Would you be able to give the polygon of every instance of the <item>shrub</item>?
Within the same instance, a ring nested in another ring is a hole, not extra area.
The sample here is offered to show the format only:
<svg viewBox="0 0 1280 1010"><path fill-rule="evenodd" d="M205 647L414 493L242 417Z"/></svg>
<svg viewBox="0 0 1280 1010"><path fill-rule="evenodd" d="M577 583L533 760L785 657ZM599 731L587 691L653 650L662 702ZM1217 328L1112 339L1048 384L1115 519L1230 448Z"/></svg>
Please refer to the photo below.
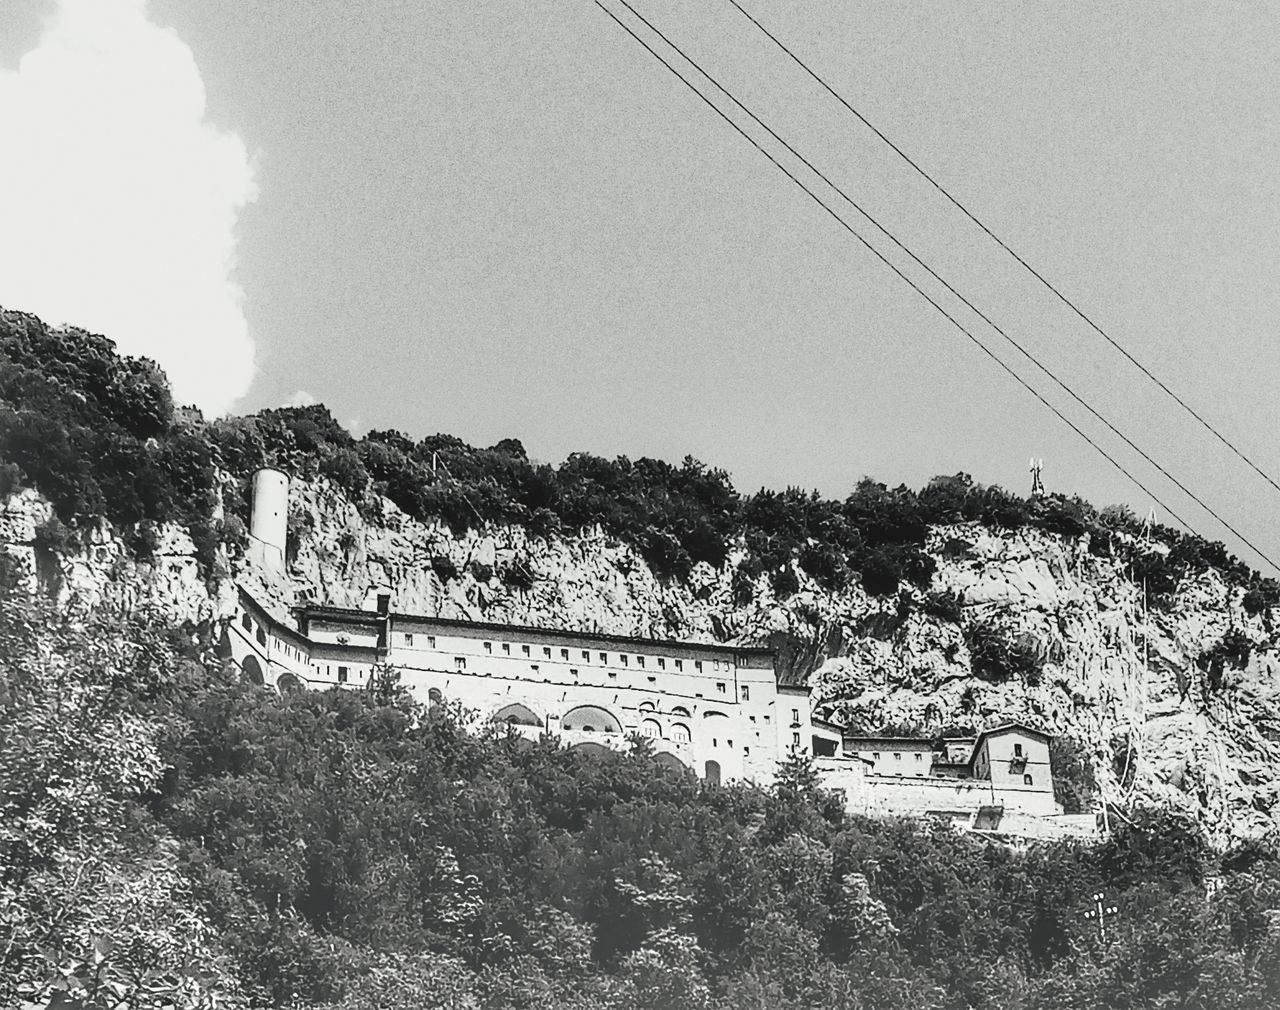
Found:
<svg viewBox="0 0 1280 1010"><path fill-rule="evenodd" d="M977 676L997 683L1017 678L1030 685L1037 685L1044 663L1033 639L1024 635L1014 635L990 623L977 622L964 628L963 634L970 653L972 671Z"/></svg>
<svg viewBox="0 0 1280 1010"><path fill-rule="evenodd" d="M960 623L963 612L963 599L960 594L952 590L940 590L927 593L923 597L922 608L923 612L931 616L954 623Z"/></svg>

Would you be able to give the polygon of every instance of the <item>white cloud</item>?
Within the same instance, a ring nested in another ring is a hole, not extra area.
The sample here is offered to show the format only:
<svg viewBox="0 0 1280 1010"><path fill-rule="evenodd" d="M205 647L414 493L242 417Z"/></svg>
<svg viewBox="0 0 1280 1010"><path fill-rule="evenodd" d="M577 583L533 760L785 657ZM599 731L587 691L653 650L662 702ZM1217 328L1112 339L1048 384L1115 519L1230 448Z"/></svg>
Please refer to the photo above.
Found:
<svg viewBox="0 0 1280 1010"><path fill-rule="evenodd" d="M311 393L305 390L298 389L283 405L285 407L304 407L318 404L319 400Z"/></svg>
<svg viewBox="0 0 1280 1010"><path fill-rule="evenodd" d="M22 59L16 72L0 72L0 132L5 148L0 167L0 305L36 313L50 323L69 323L113 337L122 352L155 358L169 374L178 402L195 402L209 413L224 413L247 390L254 371L254 348L242 309L242 291L232 280L237 214L255 195L252 165L243 141L206 123L204 85L190 49L172 32L149 21L145 0L63 0L36 47Z"/></svg>

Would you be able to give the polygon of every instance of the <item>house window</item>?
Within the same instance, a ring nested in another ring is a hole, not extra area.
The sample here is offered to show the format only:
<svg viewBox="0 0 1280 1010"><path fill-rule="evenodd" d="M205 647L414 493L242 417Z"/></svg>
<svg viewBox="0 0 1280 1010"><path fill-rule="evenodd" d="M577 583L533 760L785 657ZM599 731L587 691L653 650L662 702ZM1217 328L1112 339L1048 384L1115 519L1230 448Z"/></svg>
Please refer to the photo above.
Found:
<svg viewBox="0 0 1280 1010"><path fill-rule="evenodd" d="M427 641L429 648L434 649L436 645L436 640L434 636L428 636Z"/></svg>
<svg viewBox="0 0 1280 1010"><path fill-rule="evenodd" d="M901 752L894 752L894 758L896 761L900 761L902 756Z"/></svg>
<svg viewBox="0 0 1280 1010"><path fill-rule="evenodd" d="M484 642L483 644L484 650L488 655L492 653L492 642Z"/></svg>
<svg viewBox="0 0 1280 1010"><path fill-rule="evenodd" d="M743 753L744 757L748 757L750 754L750 750L749 746L744 746Z"/></svg>
<svg viewBox="0 0 1280 1010"><path fill-rule="evenodd" d="M799 716L799 709L791 709L791 719L793 725L798 725L800 721Z"/></svg>
<svg viewBox="0 0 1280 1010"><path fill-rule="evenodd" d="M683 671L683 661L677 658L674 662L676 671Z"/></svg>
<svg viewBox="0 0 1280 1010"><path fill-rule="evenodd" d="M665 658L659 657L657 660L657 665L659 669L665 669Z"/></svg>
<svg viewBox="0 0 1280 1010"><path fill-rule="evenodd" d="M696 672L702 672L703 664L701 660L695 660L694 666Z"/></svg>
<svg viewBox="0 0 1280 1010"><path fill-rule="evenodd" d="M256 634L256 639L260 645L266 646L266 635L262 627L258 627Z"/></svg>
<svg viewBox="0 0 1280 1010"><path fill-rule="evenodd" d="M1024 774L1023 779L1024 785L1029 786L1033 785L1033 778L1031 774Z"/></svg>
<svg viewBox="0 0 1280 1010"><path fill-rule="evenodd" d="M455 657L454 660L456 670L462 671L466 669L466 659L463 657Z"/></svg>
<svg viewBox="0 0 1280 1010"><path fill-rule="evenodd" d="M1023 745L1020 743L1014 743L1014 752L1015 756L1019 757L1023 756Z"/></svg>
<svg viewBox="0 0 1280 1010"><path fill-rule="evenodd" d="M718 738L713 738L712 743L714 748L718 746Z"/></svg>
<svg viewBox="0 0 1280 1010"><path fill-rule="evenodd" d="M741 697L743 701L750 701L750 690L748 686L744 685L741 688Z"/></svg>
<svg viewBox="0 0 1280 1010"><path fill-rule="evenodd" d="M621 663L624 667L629 665L629 657L625 654L620 656Z"/></svg>
<svg viewBox="0 0 1280 1010"><path fill-rule="evenodd" d="M873 760L878 761L880 758L880 753L878 752L873 752L872 756Z"/></svg>
<svg viewBox="0 0 1280 1010"><path fill-rule="evenodd" d="M579 670L576 668L570 668L569 672L571 676L577 677L579 674Z"/></svg>
<svg viewBox="0 0 1280 1010"><path fill-rule="evenodd" d="M540 668L539 664L533 663L535 664L531 664L531 671L534 673L538 673Z"/></svg>
<svg viewBox="0 0 1280 1010"><path fill-rule="evenodd" d="M502 643L502 653L510 655L510 643Z"/></svg>
<svg viewBox="0 0 1280 1010"><path fill-rule="evenodd" d="M569 658L569 650L566 648L562 648L560 651L561 659L566 662Z"/></svg>
<svg viewBox="0 0 1280 1010"><path fill-rule="evenodd" d="M798 748L800 745L800 733L793 733L793 746Z"/></svg>
<svg viewBox="0 0 1280 1010"><path fill-rule="evenodd" d="M413 633L405 633L403 636L404 645L409 647L413 646Z"/></svg>
<svg viewBox="0 0 1280 1010"><path fill-rule="evenodd" d="M730 749L731 748L733 747L733 743L732 739L728 739L727 741L727 745Z"/></svg>
<svg viewBox="0 0 1280 1010"><path fill-rule="evenodd" d="M585 662L589 662L590 658L590 654L588 650L582 650L581 655L581 659Z"/></svg>
<svg viewBox="0 0 1280 1010"><path fill-rule="evenodd" d="M608 660L608 656L606 652L599 652L599 661L603 664L607 664Z"/></svg>
<svg viewBox="0 0 1280 1010"><path fill-rule="evenodd" d="M656 683L656 676L652 675L647 676L647 681L650 683Z"/></svg>
<svg viewBox="0 0 1280 1010"><path fill-rule="evenodd" d="M338 673L337 677L338 683L346 683L348 679L348 668L345 666L338 666Z"/></svg>
<svg viewBox="0 0 1280 1010"><path fill-rule="evenodd" d="M543 647L543 657L549 659L551 658L552 653L550 647Z"/></svg>
<svg viewBox="0 0 1280 1010"><path fill-rule="evenodd" d="M246 613L242 615L242 627L247 631L252 630L252 622L248 614Z"/></svg>
<svg viewBox="0 0 1280 1010"><path fill-rule="evenodd" d="M617 679L617 672L614 670L607 671L607 676L611 679Z"/></svg>
<svg viewBox="0 0 1280 1010"><path fill-rule="evenodd" d="M726 693L726 682L717 682L717 685L716 685L718 693L722 694Z"/></svg>
<svg viewBox="0 0 1280 1010"><path fill-rule="evenodd" d="M530 645L522 645L521 648L522 654L527 657L530 655Z"/></svg>
<svg viewBox="0 0 1280 1010"><path fill-rule="evenodd" d="M641 656L637 656L637 665L642 668L645 666L645 657Z"/></svg>
<svg viewBox="0 0 1280 1010"><path fill-rule="evenodd" d="M443 702L442 692L437 688L431 688L428 692L428 700L430 705L437 705Z"/></svg>
<svg viewBox="0 0 1280 1010"><path fill-rule="evenodd" d="M771 716L766 714L765 716L764 714L764 722L768 725L771 721Z"/></svg>
<svg viewBox="0 0 1280 1010"><path fill-rule="evenodd" d="M755 715L751 715L749 716L750 722L755 723L756 721L756 717Z"/></svg>
<svg viewBox="0 0 1280 1010"><path fill-rule="evenodd" d="M923 756L921 753L917 752L915 755L915 760L918 762L922 761Z"/></svg>

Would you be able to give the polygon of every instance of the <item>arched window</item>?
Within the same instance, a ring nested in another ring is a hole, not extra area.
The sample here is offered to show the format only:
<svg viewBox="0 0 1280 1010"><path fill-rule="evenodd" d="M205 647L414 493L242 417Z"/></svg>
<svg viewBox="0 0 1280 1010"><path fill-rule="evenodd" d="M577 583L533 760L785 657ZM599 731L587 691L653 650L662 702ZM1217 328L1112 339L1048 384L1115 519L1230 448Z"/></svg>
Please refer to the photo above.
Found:
<svg viewBox="0 0 1280 1010"><path fill-rule="evenodd" d="M242 615L241 622L242 628L247 631L252 631L252 622L250 617L247 612Z"/></svg>
<svg viewBox="0 0 1280 1010"><path fill-rule="evenodd" d="M710 784L719 785L721 780L721 771L719 763L713 760L708 760L705 764L705 781Z"/></svg>
<svg viewBox="0 0 1280 1010"><path fill-rule="evenodd" d="M689 743L691 740L691 734L688 726L682 723L677 723L672 725L671 730L671 739L677 743Z"/></svg>
<svg viewBox="0 0 1280 1010"><path fill-rule="evenodd" d="M429 705L433 706L438 705L443 703L443 696L441 691L437 688L431 688L428 692L428 699Z"/></svg>
<svg viewBox="0 0 1280 1010"><path fill-rule="evenodd" d="M491 718L493 722L517 725L540 727L544 725L543 721L531 710L523 704L512 703L498 710Z"/></svg>
<svg viewBox="0 0 1280 1010"><path fill-rule="evenodd" d="M690 717L690 711L686 708L681 706L677 706L671 709L671 715L686 718Z"/></svg>
<svg viewBox="0 0 1280 1010"><path fill-rule="evenodd" d="M655 711L656 707L654 702L646 700L640 703L638 707L639 711Z"/></svg>
<svg viewBox="0 0 1280 1010"><path fill-rule="evenodd" d="M579 706L566 713L561 720L562 729L569 731L600 732L607 734L621 734L622 728L617 718L604 709L597 706Z"/></svg>
<svg viewBox="0 0 1280 1010"><path fill-rule="evenodd" d="M283 672L277 679L277 687L281 694L288 694L302 691L304 687L301 681L294 674L287 672Z"/></svg>
<svg viewBox="0 0 1280 1010"><path fill-rule="evenodd" d="M656 739L661 738L662 733L660 724L657 720L651 719L646 719L641 722L640 730L641 734L646 737Z"/></svg>

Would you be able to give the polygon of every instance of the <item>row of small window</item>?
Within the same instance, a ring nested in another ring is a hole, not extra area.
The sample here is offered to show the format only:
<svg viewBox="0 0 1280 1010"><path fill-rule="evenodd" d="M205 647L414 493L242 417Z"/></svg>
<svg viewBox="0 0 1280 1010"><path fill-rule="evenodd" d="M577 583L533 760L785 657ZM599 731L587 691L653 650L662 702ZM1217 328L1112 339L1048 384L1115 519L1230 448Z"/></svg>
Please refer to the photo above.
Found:
<svg viewBox="0 0 1280 1010"><path fill-rule="evenodd" d="M454 656L455 669L460 672L467 671L467 657ZM745 685L740 688L742 701L750 700L750 687ZM717 693L723 695L727 694L727 682L716 682ZM568 671L569 675L576 677L580 675L580 669L571 667ZM532 673L539 673L541 668L539 664L533 662L530 666ZM609 670L606 675L612 679L617 679L617 671ZM655 676L649 676L648 681L652 683L657 681Z"/></svg>
<svg viewBox="0 0 1280 1010"><path fill-rule="evenodd" d="M711 664L714 671L730 669L732 665L727 661L713 660ZM414 633L403 633L403 644L411 648L414 644ZM631 655L618 653L619 665L626 667L630 665ZM562 661L570 661L571 652L570 648L559 648L559 656ZM598 652L598 662L603 665L609 665L609 652ZM553 647L543 646L541 650L543 659L553 658ZM486 641L482 643L485 654L494 654L494 642ZM635 663L638 668L646 668L646 657L642 655L635 655ZM667 661L665 657L655 657L656 669L665 670ZM500 652L504 655L511 655L512 647L510 643L500 643ZM520 645L520 654L526 657L532 656L531 645ZM592 660L590 650L580 650L581 661L588 663ZM678 672L684 670L684 661L680 659L673 659L673 668ZM693 667L696 672L703 672L704 664L703 660L693 660ZM427 636L427 648L435 648L436 641L434 636Z"/></svg>

